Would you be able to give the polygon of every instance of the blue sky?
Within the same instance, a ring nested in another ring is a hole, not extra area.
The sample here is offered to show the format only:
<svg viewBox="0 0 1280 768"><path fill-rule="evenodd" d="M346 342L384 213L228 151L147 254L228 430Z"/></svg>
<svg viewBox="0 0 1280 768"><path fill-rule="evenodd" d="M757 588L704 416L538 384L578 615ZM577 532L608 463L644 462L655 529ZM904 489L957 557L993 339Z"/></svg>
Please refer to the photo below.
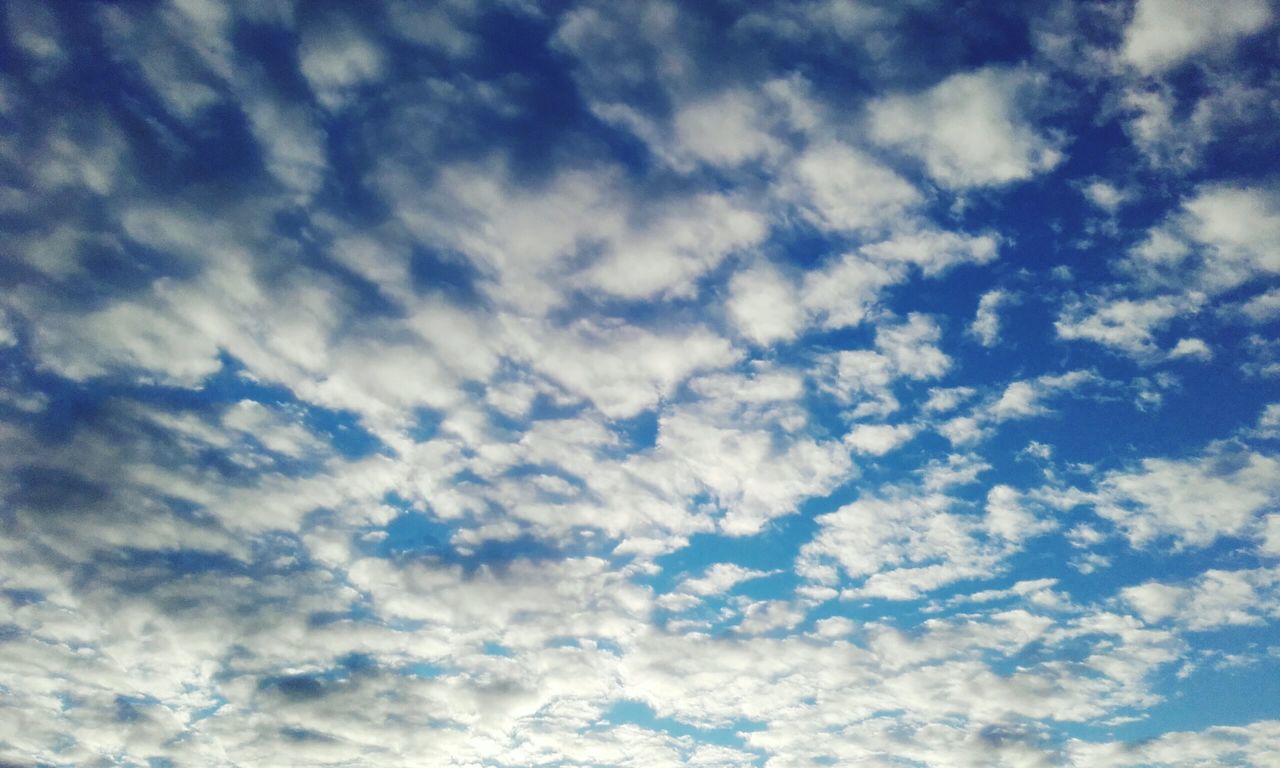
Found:
<svg viewBox="0 0 1280 768"><path fill-rule="evenodd" d="M1091 2L492 0L8 2L0 33L0 764L47 766L940 766L1268 766L1280 761L1280 13L1266 0Z"/></svg>

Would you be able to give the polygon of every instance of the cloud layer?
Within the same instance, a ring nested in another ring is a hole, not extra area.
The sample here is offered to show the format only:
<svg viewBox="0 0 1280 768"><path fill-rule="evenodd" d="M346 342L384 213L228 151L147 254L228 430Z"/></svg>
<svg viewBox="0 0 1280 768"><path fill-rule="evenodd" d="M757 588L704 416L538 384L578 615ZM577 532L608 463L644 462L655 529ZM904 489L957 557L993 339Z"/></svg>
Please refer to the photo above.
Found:
<svg viewBox="0 0 1280 768"><path fill-rule="evenodd" d="M1264 1L982 4L856 0L738 3L482 0L324 4L273 2L8 3L0 30L0 210L5 236L0 321L0 765L240 766L1176 766L1272 764L1280 747L1280 692L1271 684L1280 665L1280 147L1275 10Z"/></svg>

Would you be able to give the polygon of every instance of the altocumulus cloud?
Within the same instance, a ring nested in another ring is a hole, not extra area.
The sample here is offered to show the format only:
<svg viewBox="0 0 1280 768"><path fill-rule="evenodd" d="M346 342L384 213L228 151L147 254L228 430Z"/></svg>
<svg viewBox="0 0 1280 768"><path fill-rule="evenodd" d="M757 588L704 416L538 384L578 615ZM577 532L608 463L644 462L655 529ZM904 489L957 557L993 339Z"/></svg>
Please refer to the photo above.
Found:
<svg viewBox="0 0 1280 768"><path fill-rule="evenodd" d="M6 2L0 43L0 764L30 766L1045 766L1266 766L1280 757L1280 468L1280 28L1271 2L1169 0L992 2L559 0Z"/></svg>

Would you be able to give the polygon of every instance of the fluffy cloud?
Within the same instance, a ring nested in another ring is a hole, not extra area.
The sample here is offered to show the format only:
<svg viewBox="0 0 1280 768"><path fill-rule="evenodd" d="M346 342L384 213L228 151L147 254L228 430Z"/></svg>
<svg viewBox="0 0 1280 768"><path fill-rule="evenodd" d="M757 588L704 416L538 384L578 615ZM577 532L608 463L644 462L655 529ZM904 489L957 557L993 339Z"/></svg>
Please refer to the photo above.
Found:
<svg viewBox="0 0 1280 768"><path fill-rule="evenodd" d="M974 319L969 330L985 348L994 346L998 343L1000 336L1000 321L999 310L1000 306L1010 300L1010 293L999 289L985 292L980 298Z"/></svg>
<svg viewBox="0 0 1280 768"><path fill-rule="evenodd" d="M730 297L727 303L727 309L735 325L743 335L756 343L766 345L794 338L804 320L804 314L788 281L778 270L768 266L758 266L735 274L730 283Z"/></svg>
<svg viewBox="0 0 1280 768"><path fill-rule="evenodd" d="M1264 0L1231 0L1213 8L1187 0L1138 0L1132 20L1126 28L1122 52L1125 60L1143 72L1151 73L1169 69L1194 55L1213 48L1227 48L1239 39L1263 29L1271 20L1271 9Z"/></svg>
<svg viewBox="0 0 1280 768"><path fill-rule="evenodd" d="M1260 521L1257 514L1273 505L1280 491L1280 481L1276 480L1280 461L1264 453L1231 450L1229 446L1219 446L1200 457L1186 460L1144 459L1136 470L1109 473L1099 483L1098 514L1116 524L1134 546L1146 546L1168 538L1177 548L1206 547L1222 537L1256 535Z"/></svg>
<svg viewBox="0 0 1280 768"><path fill-rule="evenodd" d="M356 88L374 81L381 75L384 66L382 50L351 22L337 18L308 25L303 30L299 47L300 70L321 104L330 110L339 107L348 100Z"/></svg>
<svg viewBox="0 0 1280 768"><path fill-rule="evenodd" d="M964 512L959 501L941 492L894 489L879 497L865 497L817 519L821 527L817 536L801 550L797 571L822 584L838 583L837 570L862 585L845 588L841 594L846 599L874 598L909 600L961 580L988 578L999 570L1001 561L1024 541L1054 527L1037 519L1019 503L1018 493L1007 486L994 486L989 493L985 520ZM939 483L927 481L923 484L941 490ZM961 485L973 482L971 477L959 480Z"/></svg>
<svg viewBox="0 0 1280 768"><path fill-rule="evenodd" d="M1137 357L1150 356L1156 352L1156 333L1180 315L1195 312L1203 302L1203 296L1195 293L1184 296L1164 296L1144 300L1122 299L1109 300L1096 298L1087 302L1068 305L1054 324L1058 337L1070 340L1082 339L1108 346Z"/></svg>
<svg viewBox="0 0 1280 768"><path fill-rule="evenodd" d="M1183 201L1180 211L1152 230L1131 252L1124 266L1147 285L1157 286L1176 284L1193 287L1208 293L1218 293L1233 288L1259 276L1280 272L1280 260L1276 255L1280 246L1280 203L1273 192L1266 189L1228 185L1211 185L1197 189L1194 195Z"/></svg>
<svg viewBox="0 0 1280 768"><path fill-rule="evenodd" d="M1146 621L1152 623L1172 620L1192 630L1205 630L1232 624L1260 624L1266 622L1264 617L1274 614L1280 607L1273 592L1280 579L1273 570L1241 571L1210 570L1198 577L1194 583L1186 586L1171 585L1153 581L1123 589L1120 596Z"/></svg>
<svg viewBox="0 0 1280 768"><path fill-rule="evenodd" d="M858 452L877 456L886 454L908 441L914 436L916 430L909 425L859 424L844 437L844 442Z"/></svg>
<svg viewBox="0 0 1280 768"><path fill-rule="evenodd" d="M1077 370L1055 375L1046 375L1030 380L1019 380L1009 383L998 396L992 396L972 408L969 413L953 417L937 426L938 431L954 444L968 444L989 437L994 426L1006 421L1024 419L1049 414L1053 411L1043 403L1047 398L1063 394L1074 394L1099 383L1099 377L1091 371ZM959 388L950 390L936 390L926 403L924 410L929 413L944 412L954 409L956 405L974 394L972 390Z"/></svg>
<svg viewBox="0 0 1280 768"><path fill-rule="evenodd" d="M893 96L873 103L870 108L871 133L879 143L898 149L922 161L931 177L945 186L958 189L1005 184L1026 179L1055 167L1063 159L1058 140L1038 131L1024 113L1024 102L1037 88L1038 77L1026 70L990 68L953 75L919 94Z"/></svg>
<svg viewBox="0 0 1280 768"><path fill-rule="evenodd" d="M0 79L0 207L8 246L0 305L0 746L13 764L661 766L1265 764L1276 743L1264 700L1241 700L1238 726L1169 734L1164 699L1248 664L1267 674L1275 661L1244 634L1273 628L1280 543L1272 342L1280 219L1266 156L1273 143L1270 10L1239 1L1222 14L1167 3L1065 5L1029 22L1023 12L817 0L736 7L649 1L379 3L346 7L281 2L90 4L81 10L14 0L5 11L6 72ZM1066 738L1114 731L1136 718L1154 735L1140 744ZM1089 138L1067 180L1055 175L1073 134Z"/></svg>
<svg viewBox="0 0 1280 768"><path fill-rule="evenodd" d="M793 169L796 196L802 201L804 215L817 225L839 230L884 230L888 222L892 222L922 202L922 194L906 180L871 157L844 144L830 142L813 145L795 159Z"/></svg>

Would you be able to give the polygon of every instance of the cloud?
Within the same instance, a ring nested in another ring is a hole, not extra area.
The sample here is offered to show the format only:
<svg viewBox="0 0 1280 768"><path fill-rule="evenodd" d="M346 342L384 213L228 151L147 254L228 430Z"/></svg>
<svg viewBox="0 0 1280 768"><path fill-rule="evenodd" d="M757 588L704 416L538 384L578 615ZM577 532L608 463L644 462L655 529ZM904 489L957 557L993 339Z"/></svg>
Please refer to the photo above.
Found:
<svg viewBox="0 0 1280 768"><path fill-rule="evenodd" d="M1204 301L1202 295L1191 294L1184 296L1168 295L1146 300L1117 299L1111 300L1095 298L1087 302L1079 302L1066 306L1054 324L1059 338L1070 340L1083 339L1111 347L1135 357L1152 356L1156 350L1156 332L1182 314L1194 313Z"/></svg>
<svg viewBox="0 0 1280 768"><path fill-rule="evenodd" d="M1207 184L1196 187L1175 209L1148 230L1117 265L1128 284L1065 303L1054 326L1060 339L1084 339L1110 347L1148 364L1161 358L1208 360L1213 354L1213 347L1204 339L1188 336L1171 343L1162 355L1159 333L1182 318L1187 318L1216 303L1223 294L1280 271L1274 257L1275 243L1280 243L1280 216L1274 196L1265 188L1228 184ZM1222 309L1218 312L1239 313L1250 319L1266 316L1266 294L1260 294L1256 304L1239 305L1238 310ZM1141 294L1133 299L1119 295L1120 289Z"/></svg>
<svg viewBox="0 0 1280 768"><path fill-rule="evenodd" d="M384 65L382 50L352 23L335 18L307 25L302 31L299 47L300 70L321 105L331 110L341 107L352 95L356 88L373 82L381 76Z"/></svg>
<svg viewBox="0 0 1280 768"><path fill-rule="evenodd" d="M401 210L399 214L411 235L464 255L480 272L480 289L495 300L527 313L544 313L571 300L570 290L600 291L629 300L697 295L697 280L731 254L754 246L767 234L766 218L733 196L705 193L641 199L632 197L612 167L560 173L537 189L523 188L506 168L463 165L443 170L435 184L425 191L417 178L406 177L402 168L389 166L382 182Z"/></svg>
<svg viewBox="0 0 1280 768"><path fill-rule="evenodd" d="M222 416L222 424L226 427L251 436L269 450L291 457L298 457L320 448L320 442L300 424L282 417L261 404L248 400L242 400L229 408Z"/></svg>
<svg viewBox="0 0 1280 768"><path fill-rule="evenodd" d="M923 314L911 313L904 324L882 326L877 331L875 345L887 358L900 374L913 379L924 379L937 377L946 372L950 365L949 358L934 345L941 337L941 330L933 319Z"/></svg>
<svg viewBox="0 0 1280 768"><path fill-rule="evenodd" d="M987 497L985 526L989 532L1011 542L1019 542L1046 532L1057 526L1053 521L1039 519L1026 508L1016 490L1006 485L996 485L989 491Z"/></svg>
<svg viewBox="0 0 1280 768"><path fill-rule="evenodd" d="M1275 612L1276 600L1270 594L1280 579L1273 570L1260 569L1251 571L1232 571L1210 570L1202 574L1191 585L1179 586L1152 581L1123 589L1120 594L1146 622L1155 623L1172 620L1196 632L1231 625L1266 623L1265 616Z"/></svg>
<svg viewBox="0 0 1280 768"><path fill-rule="evenodd" d="M1058 140L1037 131L1024 112L1024 101L1038 88L1039 78L1028 70L989 68L953 75L922 93L890 96L870 104L870 131L877 142L904 152L923 162L930 176L947 188L958 189L998 185L1024 180L1055 167L1064 158Z"/></svg>
<svg viewBox="0 0 1280 768"><path fill-rule="evenodd" d="M1073 759L1106 768L1128 768L1145 765L1169 767L1238 760L1248 763L1264 762L1274 749L1276 733L1280 726L1276 721L1262 720L1242 727L1215 726L1200 732L1188 731L1169 732L1155 739L1136 745L1119 742L1091 743L1075 740L1068 745Z"/></svg>
<svg viewBox="0 0 1280 768"><path fill-rule="evenodd" d="M1221 445L1199 457L1186 460L1144 459L1135 470L1110 472L1100 480L1096 509L1099 515L1117 525L1134 547L1143 547L1169 540L1178 549L1207 547L1223 536L1257 536L1258 513L1268 508L1280 492L1280 483L1275 480L1280 462L1267 454L1250 451L1233 451Z"/></svg>
<svg viewBox="0 0 1280 768"><path fill-rule="evenodd" d="M912 233L906 233L863 247L862 253L885 264L907 263L917 265L925 276L937 276L960 264L985 264L995 259L998 253L999 238L989 233L973 236L956 233L924 230Z"/></svg>
<svg viewBox="0 0 1280 768"><path fill-rule="evenodd" d="M945 412L955 409L965 400L977 393L972 387L954 387L952 388L934 388L929 391L929 396L921 408L927 412Z"/></svg>
<svg viewBox="0 0 1280 768"><path fill-rule="evenodd" d="M990 436L994 426L1007 421L1023 419L1049 414L1053 412L1043 401L1052 396L1075 393L1102 382L1095 372L1085 370L1077 370L1055 375L1046 375L1029 380L1017 380L1009 383L998 396L989 397L986 401L977 405L966 415L955 416L937 426L938 431L955 445L973 444ZM925 404L925 412L944 412L954 409L958 403L974 394L972 390L961 388L959 392L952 390L938 390Z"/></svg>
<svg viewBox="0 0 1280 768"><path fill-rule="evenodd" d="M1280 260L1275 255L1280 244L1280 202L1272 192L1261 188L1220 184L1202 186L1182 202L1180 210L1149 231L1145 239L1132 249L1123 266L1146 285L1162 287L1177 284L1213 294L1234 288L1258 277L1280 272Z"/></svg>
<svg viewBox="0 0 1280 768"><path fill-rule="evenodd" d="M846 587L841 594L846 599L882 598L892 600L910 600L956 581L989 577L997 568L1002 556L1001 548L981 542L978 523L969 517L950 511L954 501L941 493L918 495L899 495L882 498L867 497L818 518L819 532L801 551L796 571L821 583L838 583L834 566L853 581L864 580L860 586Z"/></svg>
<svg viewBox="0 0 1280 768"><path fill-rule="evenodd" d="M801 201L803 215L815 224L837 230L880 230L921 203L923 199L921 193L905 179L867 155L847 145L834 142L825 142L809 147L795 159L792 172L796 198Z"/></svg>
<svg viewBox="0 0 1280 768"><path fill-rule="evenodd" d="M25 0L19 0L8 6L7 18L13 41L24 54L42 63L60 66L67 58L62 32L59 28L56 16L39 4Z"/></svg>
<svg viewBox="0 0 1280 768"><path fill-rule="evenodd" d="M612 0L317 4L180 0L93 6L83 13L16 0L7 6L0 191L7 250L0 301L0 743L14 764L649 766L1264 764L1275 739L1264 699L1243 701L1230 729L1200 715L1180 734L1163 699L1216 686L1241 663L1270 672L1266 649L1239 650L1278 621L1273 555L1280 553L1272 341L1278 212L1271 175L1274 42L1241 13L1192 26L1147 24L1151 7L1064 5L1032 18L1023 10L829 0L715 5ZM1149 740L1109 740L1135 719ZM1071 135L1089 144L1062 177Z"/></svg>
<svg viewBox="0 0 1280 768"><path fill-rule="evenodd" d="M808 271L805 275L800 299L806 308L818 316L821 328L837 328L859 325L866 319L878 300L883 289L900 281L904 278L901 268L851 254L832 260L824 269Z"/></svg>
<svg viewBox="0 0 1280 768"><path fill-rule="evenodd" d="M1273 289L1252 297L1241 306L1240 311L1252 322L1261 324L1280 316L1280 289Z"/></svg>
<svg viewBox="0 0 1280 768"><path fill-rule="evenodd" d="M728 342L703 328L693 328L683 332L654 334L631 327L579 323L569 334L543 348L535 348L538 362L552 378L591 401L611 418L631 416L653 405L695 371L726 366L737 360L740 354Z"/></svg>
<svg viewBox="0 0 1280 768"><path fill-rule="evenodd" d="M767 345L794 338L804 322L804 315L788 279L770 265L759 265L735 274L729 283L730 295L727 305L728 312L739 332L757 344Z"/></svg>
<svg viewBox="0 0 1280 768"><path fill-rule="evenodd" d="M686 296L694 291L694 280L717 265L730 253L748 248L759 242L767 231L763 217L732 200L712 195L706 195L676 204L644 224L643 229L631 229L613 234L615 249L586 271L584 282L589 286L602 289L619 296L638 299L663 294Z"/></svg>
<svg viewBox="0 0 1280 768"><path fill-rule="evenodd" d="M732 90L683 106L674 118L674 139L681 152L713 165L734 166L752 160L768 159L781 151L780 143L760 127L761 117L757 106L749 93L742 90Z"/></svg>
<svg viewBox="0 0 1280 768"><path fill-rule="evenodd" d="M1086 184L1081 190L1086 199L1092 204L1107 213L1113 214L1121 207L1130 201L1132 196L1128 191L1120 189L1105 180L1095 179Z"/></svg>
<svg viewBox="0 0 1280 768"><path fill-rule="evenodd" d="M717 563L707 568L701 577L685 579L676 587L676 591L700 597L704 597L722 594L742 582L770 575L772 572L749 569L732 563Z"/></svg>
<svg viewBox="0 0 1280 768"><path fill-rule="evenodd" d="M901 324L882 324L876 331L873 349L848 350L826 355L819 361L819 386L837 399L841 404L853 407L849 414L853 418L889 415L900 407L891 387L896 379L925 380L938 377L949 369L952 360L935 345L941 335L941 330L935 321L923 314L913 313Z"/></svg>
<svg viewBox="0 0 1280 768"><path fill-rule="evenodd" d="M1227 49L1241 38L1259 31L1271 22L1271 10L1264 0L1231 0L1213 9L1189 0L1138 0L1132 20L1125 30L1122 54L1125 60L1144 73L1156 73L1174 67L1194 55L1212 49Z"/></svg>
<svg viewBox="0 0 1280 768"><path fill-rule="evenodd" d="M911 275L905 267L915 265L925 277L936 278L962 264L985 264L997 258L998 242L991 234L973 235L924 229L898 233L886 239L865 245L857 251L828 261L825 268L806 271L801 288L801 303L817 320L821 327L831 329L859 325L872 314L886 288L907 281Z"/></svg>
<svg viewBox="0 0 1280 768"><path fill-rule="evenodd" d="M1171 359L1183 359L1188 358L1205 361L1210 359L1214 356L1211 348L1202 339L1194 338L1185 338L1179 340L1168 354Z"/></svg>
<svg viewBox="0 0 1280 768"><path fill-rule="evenodd" d="M801 499L825 494L851 476L852 468L846 449L836 440L818 440L805 434L808 419L792 406L800 392L762 387L759 375L753 387L750 380L731 382L733 396L718 387L706 391L708 399L673 410L661 418L653 462L639 461L637 468L672 471L670 476L692 495L702 491L724 512L716 524L721 532L735 536L755 534L770 519L792 513ZM774 393L771 400L757 405L736 403L737 393L755 387Z"/></svg>
<svg viewBox="0 0 1280 768"><path fill-rule="evenodd" d="M1123 92L1120 100L1126 116L1125 130L1150 167L1164 173L1185 174L1198 167L1209 150L1227 136L1253 132L1256 124L1269 120L1272 115L1258 105L1267 103L1271 91L1231 74L1209 76L1206 89L1191 102L1183 100L1167 82L1143 79L1130 84Z"/></svg>
<svg viewBox="0 0 1280 768"><path fill-rule="evenodd" d="M969 332L978 339L981 344L986 347L994 347L1000 339L1000 324L999 307L1010 300L1010 294L1004 290L996 289L985 293L980 298L975 317L969 328Z"/></svg>
<svg viewBox="0 0 1280 768"><path fill-rule="evenodd" d="M858 424L844 437L844 442L859 453L880 456L892 451L913 438L916 432L915 427L908 425Z"/></svg>
<svg viewBox="0 0 1280 768"><path fill-rule="evenodd" d="M200 337L199 332L181 317L167 311L163 304L123 303L79 317L67 317L60 323L48 323L37 329L32 342L51 370L69 379L83 380L104 375L114 370L135 369L155 376L155 380L169 384L195 386L221 367L215 342Z"/></svg>

